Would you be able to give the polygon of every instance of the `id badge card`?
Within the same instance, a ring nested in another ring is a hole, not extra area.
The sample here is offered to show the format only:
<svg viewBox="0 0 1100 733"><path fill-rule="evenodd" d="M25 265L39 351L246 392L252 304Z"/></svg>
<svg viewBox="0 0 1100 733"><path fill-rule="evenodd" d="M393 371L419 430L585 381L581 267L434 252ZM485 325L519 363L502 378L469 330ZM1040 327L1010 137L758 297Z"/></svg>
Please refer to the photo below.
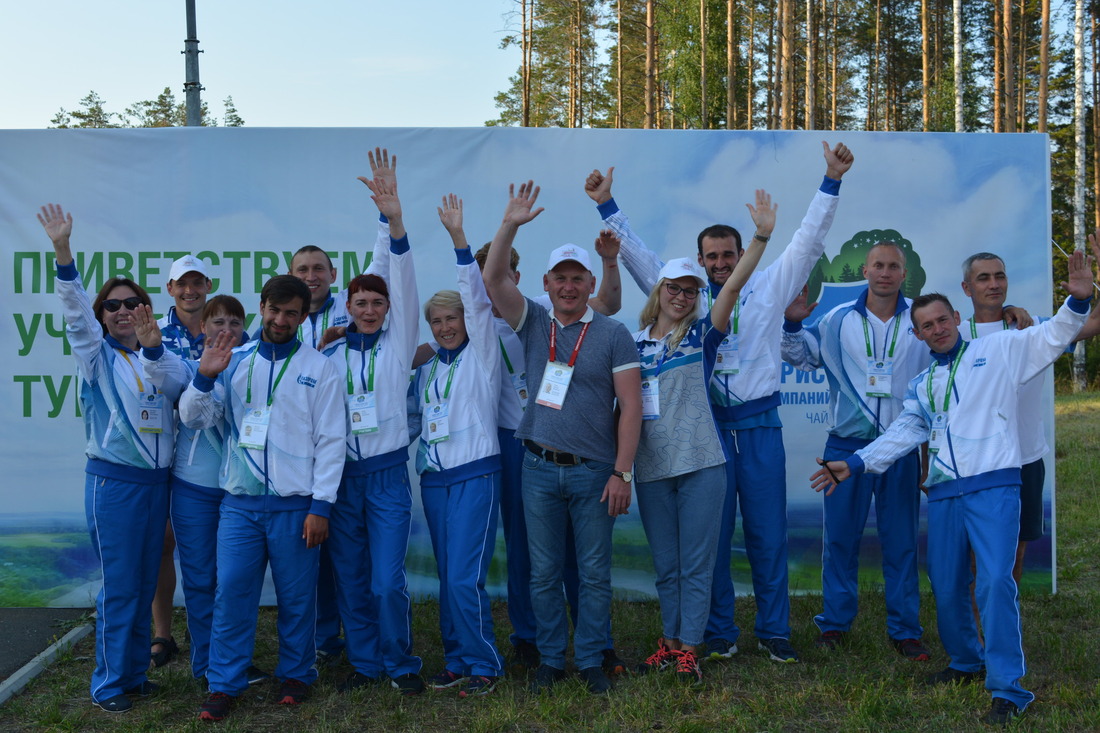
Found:
<svg viewBox="0 0 1100 733"><path fill-rule="evenodd" d="M370 434L379 430L377 417L375 396L373 392L348 395L348 403L352 435Z"/></svg>
<svg viewBox="0 0 1100 733"><path fill-rule="evenodd" d="M258 408L249 408L246 413L242 422L238 444L242 447L257 450L264 450L268 432L270 416L270 408L265 406Z"/></svg>
<svg viewBox="0 0 1100 733"><path fill-rule="evenodd" d="M719 374L735 374L739 373L740 364L739 351L739 334L730 334L721 342L718 348L716 357L715 372Z"/></svg>
<svg viewBox="0 0 1100 733"><path fill-rule="evenodd" d="M893 366L892 359L878 359L868 358L865 391L866 396L871 397L887 398L892 397L892 376Z"/></svg>
<svg viewBox="0 0 1100 733"><path fill-rule="evenodd" d="M933 416L933 421L928 442L928 450L932 453L938 452L946 442L946 433L948 425L947 415L943 413L938 413Z"/></svg>
<svg viewBox="0 0 1100 733"><path fill-rule="evenodd" d="M525 372L518 374L509 374L512 386L520 402L521 410L525 410L528 402L529 395Z"/></svg>
<svg viewBox="0 0 1100 733"><path fill-rule="evenodd" d="M435 444L449 439L448 408L447 403L437 403L428 405L425 413L427 442L430 444Z"/></svg>
<svg viewBox="0 0 1100 733"><path fill-rule="evenodd" d="M643 420L654 420L658 419L660 415L659 394L659 380L655 377L643 377L641 382L642 414Z"/></svg>
<svg viewBox="0 0 1100 733"><path fill-rule="evenodd" d="M137 426L139 433L148 434L159 434L163 432L163 414L165 407L165 399L163 394L152 393L148 394L142 393L134 422Z"/></svg>
<svg viewBox="0 0 1100 733"><path fill-rule="evenodd" d="M546 366L537 397L537 404L560 410L566 396L573 373L573 366L556 362L548 362Z"/></svg>

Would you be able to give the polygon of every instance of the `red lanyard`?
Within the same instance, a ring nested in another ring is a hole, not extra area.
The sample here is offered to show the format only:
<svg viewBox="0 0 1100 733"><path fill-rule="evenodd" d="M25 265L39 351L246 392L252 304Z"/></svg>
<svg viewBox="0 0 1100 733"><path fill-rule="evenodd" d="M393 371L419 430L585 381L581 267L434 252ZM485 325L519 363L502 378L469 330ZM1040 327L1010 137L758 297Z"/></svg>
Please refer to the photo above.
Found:
<svg viewBox="0 0 1100 733"><path fill-rule="evenodd" d="M578 354L591 322L591 320L583 326L573 349L571 357L567 365L572 367L577 359ZM552 363L556 361L556 321L551 317L551 324L549 346L549 359Z"/></svg>

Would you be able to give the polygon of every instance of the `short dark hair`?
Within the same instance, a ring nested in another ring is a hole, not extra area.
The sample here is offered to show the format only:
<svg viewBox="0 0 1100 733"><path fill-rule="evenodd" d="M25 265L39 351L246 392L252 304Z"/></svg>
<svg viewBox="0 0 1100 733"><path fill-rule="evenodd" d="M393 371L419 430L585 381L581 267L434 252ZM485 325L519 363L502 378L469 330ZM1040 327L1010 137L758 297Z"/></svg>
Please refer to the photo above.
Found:
<svg viewBox="0 0 1100 733"><path fill-rule="evenodd" d="M914 298L910 307L911 322L915 330L918 328L916 317L917 310L928 306L936 302L941 302L947 307L948 311L953 313L954 309L948 298L944 294L934 292L920 295Z"/></svg>
<svg viewBox="0 0 1100 733"><path fill-rule="evenodd" d="M315 245L305 245L295 252L290 263L293 265L293 260L300 254L319 252L325 255L326 259L328 262L330 269L334 267L331 258L325 250Z"/></svg>
<svg viewBox="0 0 1100 733"><path fill-rule="evenodd" d="M893 248L900 253L903 261L904 266L907 262L907 256L902 246L893 240L882 240L877 242L867 250L868 256L873 249L880 247L889 247Z"/></svg>
<svg viewBox="0 0 1100 733"><path fill-rule="evenodd" d="M384 279L374 274L360 274L351 280L348 286L348 302L350 303L351 297L356 293L360 291L370 291L377 292L389 299L388 287Z"/></svg>
<svg viewBox="0 0 1100 733"><path fill-rule="evenodd" d="M221 294L208 299L202 311L201 320L205 321L221 313L244 320L245 316L244 308L238 299L230 295Z"/></svg>
<svg viewBox="0 0 1100 733"><path fill-rule="evenodd" d="M964 281L970 282L971 271L974 262L979 261L998 260L1004 268L1004 260L1000 256L987 252L980 252L970 256L963 261L962 266Z"/></svg>
<svg viewBox="0 0 1100 733"><path fill-rule="evenodd" d="M101 323L104 337L108 333L106 327L103 323L103 303L112 289L123 286L130 287L141 300L143 304L151 307L151 299L146 290L131 279L123 277L113 277L104 282L92 304L93 309L96 319Z"/></svg>
<svg viewBox="0 0 1100 733"><path fill-rule="evenodd" d="M699 257L703 255L702 244L704 238L707 237L720 239L733 238L738 252L743 251L742 239L740 233L734 228L730 226L722 224L716 224L707 227L700 232L697 238L697 245Z"/></svg>
<svg viewBox="0 0 1100 733"><path fill-rule="evenodd" d="M474 254L474 258L480 268L483 269L492 243L490 242L484 245ZM518 268L520 256L516 249L512 246L510 256L509 265L511 270L518 272Z"/></svg>
<svg viewBox="0 0 1100 733"><path fill-rule="evenodd" d="M281 305L296 298L301 300L303 310L308 311L311 301L311 296L308 286L300 279L292 275L276 275L267 281L261 292L261 304L268 303L275 305Z"/></svg>

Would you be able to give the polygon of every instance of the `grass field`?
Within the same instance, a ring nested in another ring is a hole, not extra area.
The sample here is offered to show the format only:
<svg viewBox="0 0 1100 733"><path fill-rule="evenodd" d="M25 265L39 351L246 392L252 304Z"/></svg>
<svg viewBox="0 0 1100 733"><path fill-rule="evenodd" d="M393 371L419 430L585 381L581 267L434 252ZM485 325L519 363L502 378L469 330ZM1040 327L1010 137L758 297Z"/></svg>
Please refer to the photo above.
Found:
<svg viewBox="0 0 1100 733"><path fill-rule="evenodd" d="M869 589L861 595L861 615L845 649L827 654L812 648L816 630L811 621L820 600L811 594L792 598L793 643L802 653L801 665L779 665L768 661L751 637L754 608L751 598L738 602L737 621L744 630L741 653L728 663L706 663L702 688L686 688L665 677L623 678L609 697L592 697L575 681L560 686L552 697L531 697L523 679L508 679L488 698L464 701L454 693L430 693L408 700L387 689L369 689L342 696L334 688L351 671L346 665L324 672L308 703L294 710L273 704L275 683L248 690L227 720L215 726L221 731L574 731L946 731L983 729L976 719L989 707L989 694L980 686L930 689L920 679L947 664L936 630L931 594L923 595L922 618L934 660L918 664L901 659L886 644L882 596ZM1057 402L1058 559L1059 593L1055 596L1024 589L1021 602L1029 673L1023 682L1038 698L1014 728L1035 731L1100 731L1100 532L1100 394L1060 397ZM95 653L89 637L0 710L0 731L105 730L117 731L210 730L195 714L205 693L191 677L185 660L151 674L163 687L158 696L137 702L132 713L115 717L90 706L87 687ZM652 648L660 628L657 604L616 602L612 616L617 649L629 662L639 662ZM414 608L416 646L429 675L442 666L436 604L424 601ZM262 611L256 658L262 666L273 669L277 653L273 609ZM508 627L504 605L494 606L501 649L506 650Z"/></svg>

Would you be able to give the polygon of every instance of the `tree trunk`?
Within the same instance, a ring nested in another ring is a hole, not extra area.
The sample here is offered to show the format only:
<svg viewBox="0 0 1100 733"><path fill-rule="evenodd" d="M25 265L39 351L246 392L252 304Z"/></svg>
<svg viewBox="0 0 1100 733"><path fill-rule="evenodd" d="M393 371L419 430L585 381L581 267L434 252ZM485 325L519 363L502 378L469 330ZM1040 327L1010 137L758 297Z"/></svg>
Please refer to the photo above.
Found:
<svg viewBox="0 0 1100 733"><path fill-rule="evenodd" d="M750 2L749 17L748 40L746 71L746 116L745 129L754 129L754 99L755 89L754 85L755 73L754 63L755 57L755 4Z"/></svg>
<svg viewBox="0 0 1100 733"><path fill-rule="evenodd" d="M1001 15L1002 27L1002 44L1003 56L1001 64L1004 74L1004 100L1003 111L1005 132L1014 132L1018 129L1016 123L1017 87L1015 68L1016 61L1013 50L1013 23L1012 0L1003 0Z"/></svg>
<svg viewBox="0 0 1100 733"><path fill-rule="evenodd" d="M727 77L726 100L726 129L735 129L736 125L735 88L736 77L735 52L734 0L727 0L726 11L726 24L727 30L726 45Z"/></svg>
<svg viewBox="0 0 1100 733"><path fill-rule="evenodd" d="M1003 100L1004 76L1002 67L1003 63L1003 40L1002 35L1003 21L1001 17L1001 0L993 0L994 14L992 31L994 44L993 97L993 129L995 133L1003 131Z"/></svg>
<svg viewBox="0 0 1100 733"><path fill-rule="evenodd" d="M616 128L622 128L624 124L623 72L623 4L624 0L616 1L617 21L616 66Z"/></svg>
<svg viewBox="0 0 1100 733"><path fill-rule="evenodd" d="M830 73L830 128L836 131L838 122L838 97L839 93L838 70L839 47L838 18L839 14L834 0L832 8L831 38L832 42Z"/></svg>
<svg viewBox="0 0 1100 733"><path fill-rule="evenodd" d="M646 0L645 85L645 112L644 129L651 129L655 128L656 76L656 37L654 21L654 10L655 0Z"/></svg>
<svg viewBox="0 0 1100 733"><path fill-rule="evenodd" d="M795 36L795 18L793 0L783 0L782 63L781 83L782 93L781 97L782 111L781 129L792 130L794 126L795 85L794 54L796 41Z"/></svg>
<svg viewBox="0 0 1100 733"><path fill-rule="evenodd" d="M1075 91L1074 108L1075 130L1075 175L1074 198L1074 229L1075 249L1085 251L1085 211L1086 141L1084 111L1085 107L1084 58L1084 0L1075 0L1074 45L1074 82ZM1085 342L1080 342L1075 350L1073 374L1073 392L1085 391L1086 383Z"/></svg>
<svg viewBox="0 0 1100 733"><path fill-rule="evenodd" d="M699 32L700 54L700 129L709 129L707 110L707 80L706 57L706 43L707 39L706 26L706 0L699 0Z"/></svg>
<svg viewBox="0 0 1100 733"><path fill-rule="evenodd" d="M922 116L923 130L927 132L931 127L931 85L929 15L928 0L921 0L920 7L922 38Z"/></svg>
<svg viewBox="0 0 1100 733"><path fill-rule="evenodd" d="M521 115L521 126L526 127L530 126L531 98L531 74L532 46L531 48L533 17L533 7L529 7L534 0L521 0L521 21L522 25L521 36L521 51L522 59L521 64L522 86Z"/></svg>
<svg viewBox="0 0 1100 733"><path fill-rule="evenodd" d="M1047 133L1048 91L1048 78L1050 71L1050 0L1041 0L1041 27L1040 50L1040 61L1038 91L1038 132ZM1093 35L1095 40L1095 30ZM1094 91L1094 100L1096 99Z"/></svg>
<svg viewBox="0 0 1100 733"><path fill-rule="evenodd" d="M963 93L964 78L963 73L963 47L962 0L954 0L953 5L953 65L955 104L955 132L961 132L965 131Z"/></svg>
<svg viewBox="0 0 1100 733"><path fill-rule="evenodd" d="M805 93L805 105L803 129L810 130L816 128L815 118L816 96L816 76L817 34L814 19L814 0L806 0L806 40Z"/></svg>

